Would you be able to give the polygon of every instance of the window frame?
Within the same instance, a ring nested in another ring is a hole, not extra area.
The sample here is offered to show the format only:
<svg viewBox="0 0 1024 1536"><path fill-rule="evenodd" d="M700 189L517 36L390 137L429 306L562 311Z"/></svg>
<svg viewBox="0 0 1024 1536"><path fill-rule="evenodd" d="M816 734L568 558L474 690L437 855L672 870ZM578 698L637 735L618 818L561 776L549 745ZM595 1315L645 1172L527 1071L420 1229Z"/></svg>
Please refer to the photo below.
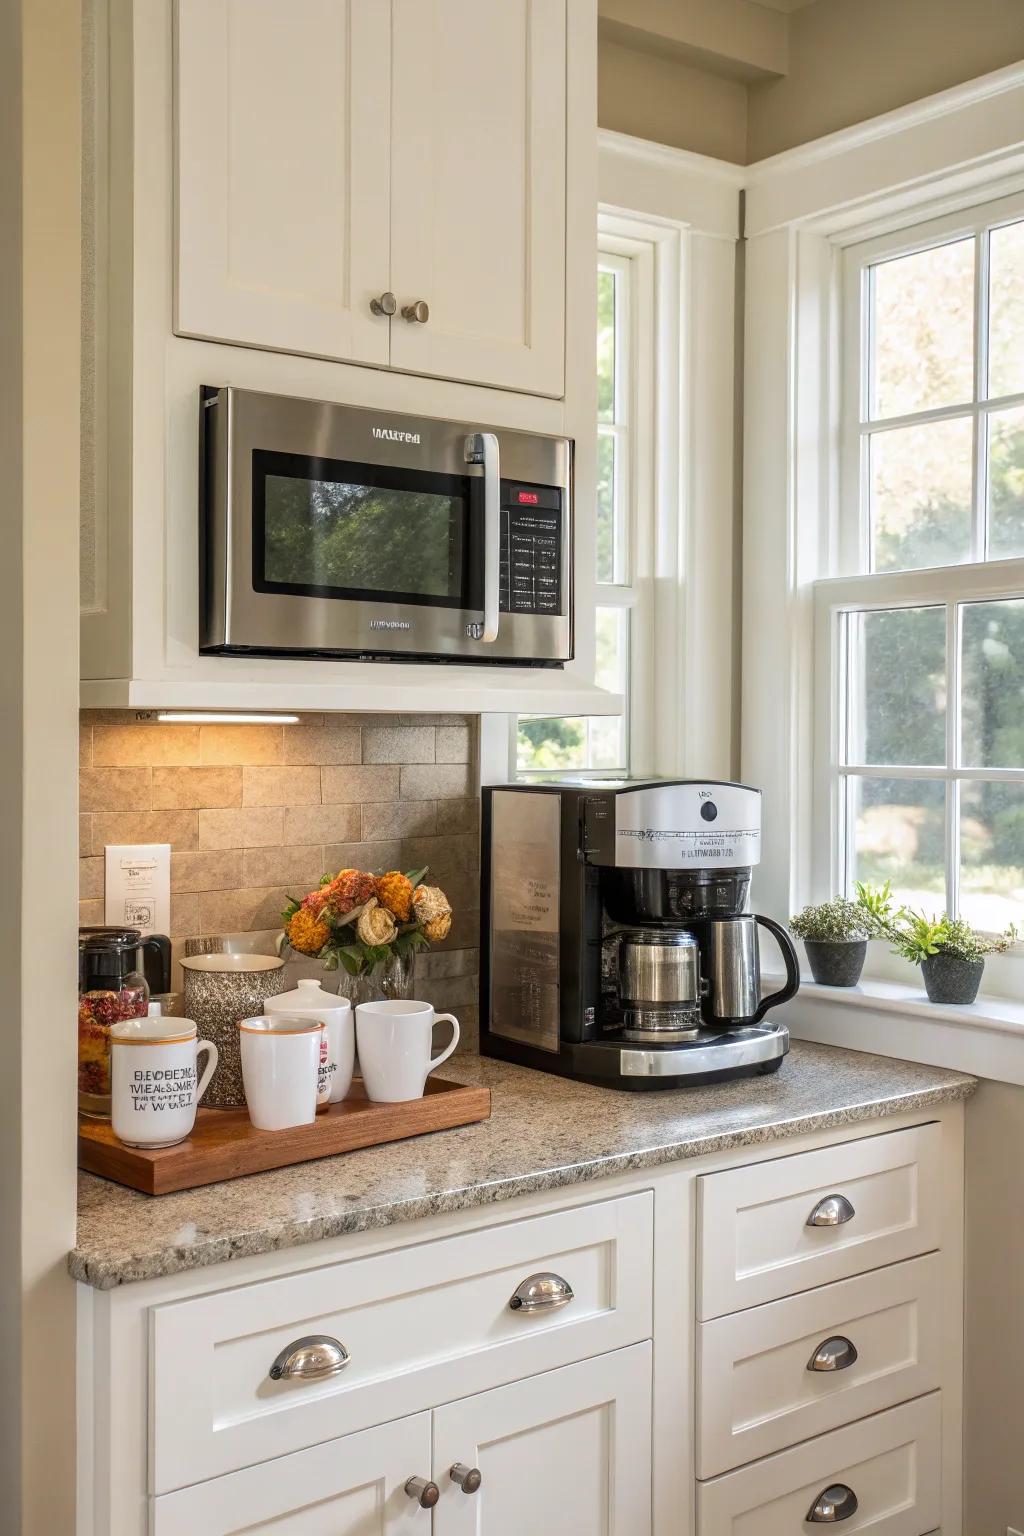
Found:
<svg viewBox="0 0 1024 1536"><path fill-rule="evenodd" d="M988 415L1024 404L1024 393L987 398L989 273L987 232L1024 219L1023 190L930 218L926 216L837 250L839 338L837 438L838 477L833 569L840 573L813 581L813 633L815 657L811 879L816 892L845 891L852 864L851 828L847 826L846 790L850 777L905 778L943 782L945 793L945 900L957 911L960 891L959 795L954 786L963 780L1024 783L1024 770L967 768L960 764L960 636L964 603L1024 598L1024 558L987 561ZM872 265L966 237L975 241L973 324L974 360L972 400L885 418L870 418ZM946 761L942 766L849 764L841 762L850 684L843 643L843 621L846 614L923 606L946 607ZM873 571L871 565L869 441L874 432L937 420L965 417L972 421L971 559L959 564L898 571ZM890 970L878 956L868 970Z"/></svg>

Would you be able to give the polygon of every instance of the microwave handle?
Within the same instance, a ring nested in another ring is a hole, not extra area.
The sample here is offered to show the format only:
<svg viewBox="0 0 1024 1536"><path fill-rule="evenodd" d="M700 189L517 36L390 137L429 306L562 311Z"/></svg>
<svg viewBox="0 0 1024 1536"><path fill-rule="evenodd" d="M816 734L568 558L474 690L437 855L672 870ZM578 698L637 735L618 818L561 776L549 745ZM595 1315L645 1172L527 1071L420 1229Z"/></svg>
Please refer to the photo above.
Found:
<svg viewBox="0 0 1024 1536"><path fill-rule="evenodd" d="M493 642L497 639L499 623L500 539L500 474L498 441L495 434L487 432L473 434L467 438L465 448L466 463L482 464L484 487L484 583L483 624L479 634L473 636L484 642Z"/></svg>

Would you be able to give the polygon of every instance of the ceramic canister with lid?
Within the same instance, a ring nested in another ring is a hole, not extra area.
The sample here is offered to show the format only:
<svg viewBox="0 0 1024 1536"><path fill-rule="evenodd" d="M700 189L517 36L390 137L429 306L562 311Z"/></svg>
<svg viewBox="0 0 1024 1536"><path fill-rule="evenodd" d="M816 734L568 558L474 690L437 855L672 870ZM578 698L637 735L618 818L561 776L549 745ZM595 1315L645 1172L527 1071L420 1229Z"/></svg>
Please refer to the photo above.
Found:
<svg viewBox="0 0 1024 1536"><path fill-rule="evenodd" d="M264 1006L267 1016L280 1013L317 1019L326 1025L328 1097L328 1103L338 1103L347 1096L352 1082L355 1054L355 1033L353 1011L349 1001L326 991L316 979L301 979L294 990L269 998Z"/></svg>
<svg viewBox="0 0 1024 1536"><path fill-rule="evenodd" d="M181 960L184 976L184 1004L187 1017L196 1022L203 1037L213 1042L219 1052L219 1067L204 1098L204 1108L237 1108L246 1106L237 1025L243 1020L264 1014L267 999L282 991L285 985L284 962L278 957L264 954L216 953L187 956Z"/></svg>

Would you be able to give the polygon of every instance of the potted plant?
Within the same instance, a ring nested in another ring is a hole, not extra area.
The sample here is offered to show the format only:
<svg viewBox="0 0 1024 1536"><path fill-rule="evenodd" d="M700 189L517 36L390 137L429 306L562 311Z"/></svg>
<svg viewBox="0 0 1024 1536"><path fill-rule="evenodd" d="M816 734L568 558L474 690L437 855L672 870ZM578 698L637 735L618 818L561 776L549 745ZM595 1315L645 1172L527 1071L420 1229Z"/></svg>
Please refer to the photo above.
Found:
<svg viewBox="0 0 1024 1536"><path fill-rule="evenodd" d="M920 965L928 997L933 1003L970 1004L976 1000L987 954L1005 952L1018 941L1017 929L1013 924L1001 935L990 937L979 935L966 920L945 915L930 918L922 913L902 913L891 929L895 952L912 963Z"/></svg>
<svg viewBox="0 0 1024 1536"><path fill-rule="evenodd" d="M854 987L859 980L867 952L867 942L872 933L871 919L858 904L844 897L838 896L826 902L806 907L790 920L791 932L803 942L814 980L819 984L841 987Z"/></svg>

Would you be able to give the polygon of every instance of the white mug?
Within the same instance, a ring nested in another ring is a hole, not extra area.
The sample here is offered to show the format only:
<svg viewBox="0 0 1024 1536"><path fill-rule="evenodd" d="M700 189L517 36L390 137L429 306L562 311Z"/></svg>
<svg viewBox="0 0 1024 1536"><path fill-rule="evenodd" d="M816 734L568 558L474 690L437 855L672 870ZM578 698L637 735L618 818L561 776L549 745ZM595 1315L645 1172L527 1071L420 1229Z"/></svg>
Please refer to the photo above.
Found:
<svg viewBox="0 0 1024 1536"><path fill-rule="evenodd" d="M194 1127L197 1107L218 1065L218 1050L212 1042L197 1040L197 1025L188 1019L147 1017L117 1022L111 1028L111 1114L114 1133L125 1145L149 1148L169 1147L187 1138ZM207 1052L207 1063L201 1079L197 1080L199 1052Z"/></svg>
<svg viewBox="0 0 1024 1536"><path fill-rule="evenodd" d="M264 1008L267 1015L282 1013L320 1020L326 1027L326 1061L322 1064L320 1103L338 1103L345 1099L350 1089L354 1070L355 1045L354 1022L351 1005L348 999L326 992L317 979L299 979L295 990L267 999Z"/></svg>
<svg viewBox="0 0 1024 1536"><path fill-rule="evenodd" d="M243 1083L250 1120L257 1129L274 1131L314 1123L317 1111L321 1052L325 1028L320 1020L278 1013L244 1020L238 1024Z"/></svg>
<svg viewBox="0 0 1024 1536"><path fill-rule="evenodd" d="M459 1041L461 1027L451 1014L436 1014L429 1003L404 1000L382 1000L357 1005L356 1030L359 1062L368 1099L379 1102L402 1102L422 1097L428 1075L451 1056ZM449 1022L453 1032L451 1042L438 1056L432 1056L432 1029L435 1022Z"/></svg>

